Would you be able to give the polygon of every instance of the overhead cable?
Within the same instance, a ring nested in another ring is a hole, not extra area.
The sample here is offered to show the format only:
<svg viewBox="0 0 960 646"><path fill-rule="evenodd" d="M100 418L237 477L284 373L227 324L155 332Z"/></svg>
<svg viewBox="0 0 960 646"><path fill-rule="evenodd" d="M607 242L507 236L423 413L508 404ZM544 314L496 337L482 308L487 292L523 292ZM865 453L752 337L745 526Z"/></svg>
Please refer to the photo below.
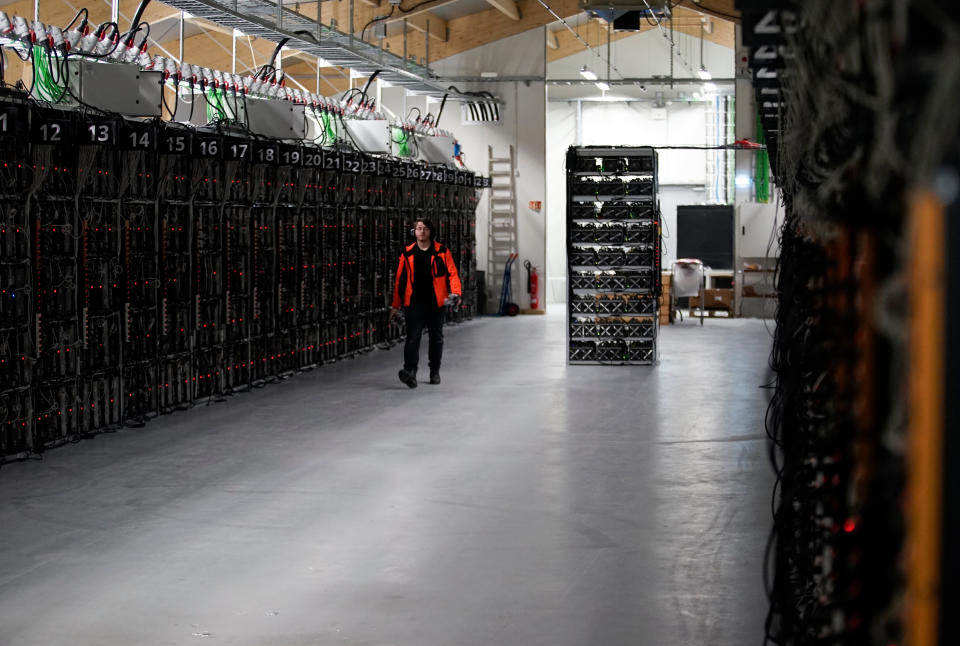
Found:
<svg viewBox="0 0 960 646"><path fill-rule="evenodd" d="M585 47L588 50L598 57L601 61L611 67L621 79L625 76L614 66L607 60L585 40L581 37L577 31L559 15L543 0L537 0L548 12L565 26Z"/></svg>

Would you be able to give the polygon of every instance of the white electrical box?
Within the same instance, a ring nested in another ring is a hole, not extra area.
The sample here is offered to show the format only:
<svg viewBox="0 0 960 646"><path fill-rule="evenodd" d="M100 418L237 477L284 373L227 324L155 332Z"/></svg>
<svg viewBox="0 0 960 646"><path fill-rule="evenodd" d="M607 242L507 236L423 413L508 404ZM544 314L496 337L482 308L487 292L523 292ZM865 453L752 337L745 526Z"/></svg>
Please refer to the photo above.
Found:
<svg viewBox="0 0 960 646"><path fill-rule="evenodd" d="M253 132L260 135L282 139L304 139L307 127L305 113L305 106L296 104L289 101L264 99L254 99L249 97L245 103L248 128Z"/></svg>
<svg viewBox="0 0 960 646"><path fill-rule="evenodd" d="M362 152L391 154L391 132L388 120L378 119L371 120L345 120L346 129L349 135L346 139L355 143Z"/></svg>
<svg viewBox="0 0 960 646"><path fill-rule="evenodd" d="M434 164L440 164L454 168L454 141L453 137L446 135L433 136L427 135L417 135L417 145L420 153L419 158L424 161Z"/></svg>

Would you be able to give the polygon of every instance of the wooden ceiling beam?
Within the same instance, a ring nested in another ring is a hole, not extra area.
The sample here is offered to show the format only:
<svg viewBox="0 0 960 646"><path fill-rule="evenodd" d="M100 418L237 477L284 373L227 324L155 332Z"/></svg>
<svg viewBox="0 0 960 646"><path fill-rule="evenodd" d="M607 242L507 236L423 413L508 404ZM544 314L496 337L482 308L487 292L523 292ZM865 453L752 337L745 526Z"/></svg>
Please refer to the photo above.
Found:
<svg viewBox="0 0 960 646"><path fill-rule="evenodd" d="M432 37L442 42L446 42L448 33L448 22L429 12L422 12L408 19L408 26L420 32L427 33Z"/></svg>
<svg viewBox="0 0 960 646"><path fill-rule="evenodd" d="M718 18L738 24L741 20L741 12L735 8L735 0L681 0L678 6L683 7Z"/></svg>
<svg viewBox="0 0 960 646"><path fill-rule="evenodd" d="M388 24L402 22L405 18L409 19L419 14L429 12L433 10L459 1L460 0L436 0L418 6L414 9L407 12L395 12L393 16L385 21Z"/></svg>
<svg viewBox="0 0 960 646"><path fill-rule="evenodd" d="M673 30L699 39L701 33L701 13L677 6L674 10ZM559 47L547 49L547 62L558 60L585 50L584 45L567 29L555 32ZM703 33L704 40L731 48L735 47L734 23L722 20L714 21L713 30ZM594 48L603 46L607 41L605 25L602 29L578 29L578 33ZM639 31L623 32L613 32L611 43L641 33L656 30L657 26L642 22ZM664 27L669 29L669 23L665 23Z"/></svg>
<svg viewBox="0 0 960 646"><path fill-rule="evenodd" d="M541 27L556 20L537 0L517 0L520 19L514 20L492 6L488 9L472 14L448 20L448 41L436 45L431 42L430 63L537 27ZM407 35L407 55L425 60L426 56L423 34L410 30ZM568 17L581 13L576 0L551 0L551 6L558 15ZM395 54L401 54L403 50L403 34L389 36L384 42L385 47Z"/></svg>
<svg viewBox="0 0 960 646"><path fill-rule="evenodd" d="M547 61L551 62L586 51L584 45L572 34L567 29L554 33L558 46L547 51ZM596 34L591 34L589 30L582 30L581 35L592 47L597 48L606 44L607 40L606 27L603 31L595 30ZM635 35L639 32L614 32L611 36L610 41L615 42Z"/></svg>
<svg viewBox="0 0 960 646"><path fill-rule="evenodd" d="M546 46L550 49L558 49L559 45L557 33L547 29L546 32Z"/></svg>
<svg viewBox="0 0 960 646"><path fill-rule="evenodd" d="M520 15L516 0L487 0L488 3L500 11L509 18L516 21L520 20Z"/></svg>

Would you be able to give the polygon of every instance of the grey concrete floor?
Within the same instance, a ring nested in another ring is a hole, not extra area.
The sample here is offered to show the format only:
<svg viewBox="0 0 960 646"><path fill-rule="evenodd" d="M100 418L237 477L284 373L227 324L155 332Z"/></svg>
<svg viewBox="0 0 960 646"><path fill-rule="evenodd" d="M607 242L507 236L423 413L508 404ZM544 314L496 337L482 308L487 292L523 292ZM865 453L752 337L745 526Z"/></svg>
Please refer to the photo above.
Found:
<svg viewBox="0 0 960 646"><path fill-rule="evenodd" d="M716 319L663 329L661 361L656 367L568 367L564 360L563 316L477 320L448 330L443 385L408 390L397 379L402 350L377 351L230 400L153 420L145 427L103 436L48 452L43 459L0 468L0 642L3 646L222 644L240 645L499 646L743 645L760 642L766 605L761 574L772 478L766 459L763 425L768 335L761 321Z"/></svg>

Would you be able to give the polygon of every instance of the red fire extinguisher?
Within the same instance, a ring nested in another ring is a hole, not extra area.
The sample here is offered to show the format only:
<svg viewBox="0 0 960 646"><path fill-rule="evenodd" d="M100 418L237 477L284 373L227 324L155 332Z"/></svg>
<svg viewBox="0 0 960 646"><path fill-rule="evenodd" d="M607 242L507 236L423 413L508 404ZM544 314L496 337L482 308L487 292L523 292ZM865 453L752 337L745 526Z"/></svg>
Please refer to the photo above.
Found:
<svg viewBox="0 0 960 646"><path fill-rule="evenodd" d="M533 311L539 309L539 279L536 267L535 268L529 260L524 260L524 266L528 273L528 293L530 297L530 306Z"/></svg>

